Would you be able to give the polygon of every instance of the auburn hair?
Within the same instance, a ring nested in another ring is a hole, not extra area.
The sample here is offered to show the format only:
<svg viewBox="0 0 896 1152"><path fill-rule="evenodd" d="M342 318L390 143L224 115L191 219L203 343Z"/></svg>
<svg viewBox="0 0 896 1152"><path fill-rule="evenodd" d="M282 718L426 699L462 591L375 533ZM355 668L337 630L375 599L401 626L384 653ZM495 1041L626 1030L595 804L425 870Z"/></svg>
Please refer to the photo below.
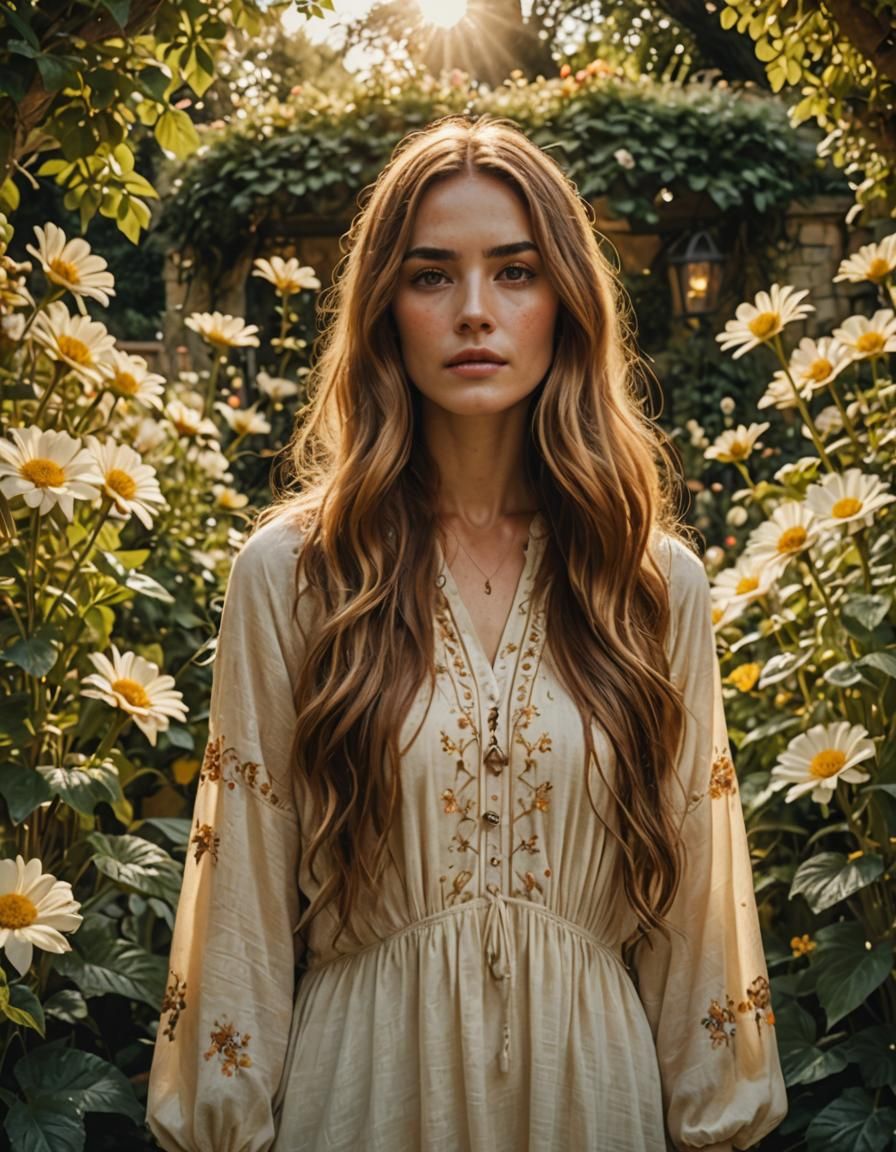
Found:
<svg viewBox="0 0 896 1152"><path fill-rule="evenodd" d="M679 829L661 795L674 767L684 719L680 691L671 683L664 645L670 624L669 589L650 546L657 531L684 536L677 514L677 469L668 439L643 409L645 371L636 350L630 304L596 236L591 211L557 163L507 120L450 116L405 137L374 184L364 191L333 286L320 299L325 322L309 380L309 396L287 450L286 481L275 484L275 501L259 518L259 525L291 507L303 528L296 581L319 600L296 684L297 721L292 756L298 778L315 811L314 831L305 849L312 876L322 851L328 874L302 925L334 901L338 935L351 928L362 894L371 893L389 862L389 834L401 802L399 735L411 703L433 668L437 482L420 433L419 395L405 372L391 306L418 205L434 182L459 174L486 174L506 182L527 208L534 238L559 299L553 362L531 398L524 466L550 530L533 593L544 598L550 655L582 717L586 747L585 782L592 808L620 844L621 880L640 932L667 931L664 919L681 880ZM616 811L609 820L598 811L589 783L592 764L608 786ZM592 722L601 727L616 757L611 780L594 751Z"/></svg>

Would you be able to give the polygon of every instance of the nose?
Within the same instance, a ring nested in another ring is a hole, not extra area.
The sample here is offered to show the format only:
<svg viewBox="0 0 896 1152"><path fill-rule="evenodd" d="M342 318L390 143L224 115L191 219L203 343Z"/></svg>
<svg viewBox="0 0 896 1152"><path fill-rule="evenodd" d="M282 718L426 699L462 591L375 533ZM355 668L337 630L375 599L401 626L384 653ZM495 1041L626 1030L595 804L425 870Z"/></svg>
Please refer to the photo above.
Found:
<svg viewBox="0 0 896 1152"><path fill-rule="evenodd" d="M492 331L495 325L494 318L488 303L481 279L477 277L470 277L463 283L455 327L457 332L474 331Z"/></svg>

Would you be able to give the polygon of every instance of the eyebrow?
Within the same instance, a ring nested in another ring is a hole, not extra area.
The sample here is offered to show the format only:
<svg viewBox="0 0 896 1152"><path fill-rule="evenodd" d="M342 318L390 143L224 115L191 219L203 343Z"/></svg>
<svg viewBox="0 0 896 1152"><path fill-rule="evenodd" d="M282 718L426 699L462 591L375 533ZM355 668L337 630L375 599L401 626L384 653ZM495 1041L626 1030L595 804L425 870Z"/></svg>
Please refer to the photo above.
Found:
<svg viewBox="0 0 896 1152"><path fill-rule="evenodd" d="M407 251L404 257L405 261L416 258L440 261L455 261L460 259L460 254L454 250L423 246L417 246ZM517 255L526 252L538 253L537 246L531 241L525 240L491 247L483 252L484 258L499 258Z"/></svg>

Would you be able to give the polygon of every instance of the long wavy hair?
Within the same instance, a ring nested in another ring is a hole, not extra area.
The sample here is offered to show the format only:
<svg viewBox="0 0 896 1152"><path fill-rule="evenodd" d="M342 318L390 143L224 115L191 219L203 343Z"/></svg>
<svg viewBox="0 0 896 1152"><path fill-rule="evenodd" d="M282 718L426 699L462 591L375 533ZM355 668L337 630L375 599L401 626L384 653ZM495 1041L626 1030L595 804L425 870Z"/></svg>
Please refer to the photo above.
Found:
<svg viewBox="0 0 896 1152"><path fill-rule="evenodd" d="M296 581L318 600L296 687L297 721L292 755L298 778L315 811L314 830L306 849L312 877L321 851L329 873L302 920L303 925L333 901L339 935L351 926L363 894L372 892L389 860L388 837L401 801L399 734L412 702L427 676L431 682L438 479L421 437L419 395L406 374L391 306L418 205L433 183L459 173L484 173L506 182L526 204L535 240L560 301L552 366L531 397L524 467L550 529L533 594L545 597L547 637L554 664L581 713L586 743L585 784L596 815L620 843L622 884L640 928L627 943L656 927L666 934L665 917L681 879L680 831L660 791L673 770L684 719L681 694L671 682L664 647L670 616L668 586L650 547L655 530L683 536L676 512L679 478L668 440L644 411L644 369L635 349L629 302L597 240L589 208L556 163L507 120L451 116L406 136L379 177L363 194L333 286L321 300L325 319L308 395L286 454L288 479L258 523L292 508L303 530ZM616 805L615 819L599 814L591 789L591 765L595 763ZM600 725L615 753L615 772L608 778L595 752L591 723Z"/></svg>

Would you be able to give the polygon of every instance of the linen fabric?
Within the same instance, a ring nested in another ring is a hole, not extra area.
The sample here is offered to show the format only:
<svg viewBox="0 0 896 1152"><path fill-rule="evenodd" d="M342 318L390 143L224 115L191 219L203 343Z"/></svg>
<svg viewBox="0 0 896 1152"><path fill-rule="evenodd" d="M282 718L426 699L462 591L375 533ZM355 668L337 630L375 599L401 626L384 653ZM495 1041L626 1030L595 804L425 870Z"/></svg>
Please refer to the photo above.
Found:
<svg viewBox="0 0 896 1152"><path fill-rule="evenodd" d="M623 959L621 944L637 925L621 889L618 843L592 809L586 792L583 724L552 663L543 607L531 594L548 527L540 513L530 525L526 559L493 666L489 663L443 556L435 594L435 688L424 682L402 730L402 806L390 843L393 859L375 899L366 901L351 943L332 944L334 919L327 911L312 921L305 944L295 931L302 911L329 874L323 852L311 876L304 850L314 830L313 815L291 771L294 693L311 599L295 592L299 531L285 514L253 534L236 559L228 584L214 669L209 725L149 1085L148 1124L165 1152L649 1152L745 1149L775 1128L787 1111L741 804L729 749L706 573L699 559L678 541L658 535L656 551L670 584L672 624L667 650L688 714L677 768L682 784L664 798L682 818L687 865L669 919L675 930L668 942L654 932ZM608 787L593 763L589 782L595 806L609 824ZM595 724L594 746L608 780L613 766L609 743Z"/></svg>

